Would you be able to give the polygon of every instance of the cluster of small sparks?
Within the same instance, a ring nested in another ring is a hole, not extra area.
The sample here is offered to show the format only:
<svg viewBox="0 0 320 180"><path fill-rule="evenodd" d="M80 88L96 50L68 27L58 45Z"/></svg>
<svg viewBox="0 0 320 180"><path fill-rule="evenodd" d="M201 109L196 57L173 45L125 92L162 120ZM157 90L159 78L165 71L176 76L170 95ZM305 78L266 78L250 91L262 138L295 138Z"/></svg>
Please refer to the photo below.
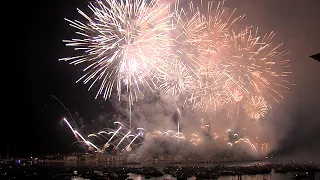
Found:
<svg viewBox="0 0 320 180"><path fill-rule="evenodd" d="M189 105L193 108L200 108L204 111L214 111L230 103L241 101L251 101L251 93L261 97L267 102L267 100L279 102L284 98L280 90L286 90L289 83L285 78L292 72L282 70L289 67L288 61L280 59L286 54L278 49L282 45L273 45L272 41L274 33L267 34L261 37L258 34L258 28L254 31L248 27L238 32L232 28L243 16L232 18L234 11L228 14L223 7L224 1L218 3L214 10L214 1L210 1L205 9L202 0L200 6L195 6L193 2L189 2L189 8L185 9L181 7L181 3L177 0L173 5L165 1L149 0L98 0L88 6L93 13L92 17L79 10L78 11L85 19L86 23L76 20L67 20L71 26L77 29L77 34L81 37L63 41L68 45L82 51L83 55L59 59L72 62L69 64L85 64L84 75L77 81L82 81L86 84L90 82L89 90L96 84L101 84L97 91L97 96L102 94L105 99L110 98L115 89L120 100L121 94L128 93L130 107L136 99L137 93L142 93L147 90L156 91L162 91L176 101L182 101L184 105ZM249 110L249 116L259 120L266 112L259 112L259 116ZM266 108L254 108L258 110L266 111ZM250 103L254 107L257 103Z"/></svg>
<svg viewBox="0 0 320 180"><path fill-rule="evenodd" d="M245 102L244 107L247 114L250 118L257 120L264 116L268 109L268 105L267 103L262 96L254 96L250 98Z"/></svg>

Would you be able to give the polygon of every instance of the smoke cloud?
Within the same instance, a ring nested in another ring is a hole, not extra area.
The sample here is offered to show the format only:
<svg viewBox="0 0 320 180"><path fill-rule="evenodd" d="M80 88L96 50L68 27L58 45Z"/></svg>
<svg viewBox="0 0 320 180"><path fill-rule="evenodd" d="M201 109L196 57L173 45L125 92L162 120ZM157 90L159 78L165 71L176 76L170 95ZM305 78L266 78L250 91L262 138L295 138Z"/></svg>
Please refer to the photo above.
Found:
<svg viewBox="0 0 320 180"><path fill-rule="evenodd" d="M320 50L320 30L316 23L320 17L316 7L320 6L319 2L304 2L293 0L284 0L280 1L272 0L267 1L257 0L242 1L228 0L225 5L229 9L238 8L237 13L248 15L240 23L240 25L249 24L259 26L263 33L273 31L277 34L276 43L284 43L284 50L292 53L285 57L291 60L293 74L290 79L295 85L290 88L289 93L285 94L285 102L271 104L266 117L256 121L249 118L242 108L243 104L234 104L213 112L204 112L200 109L193 109L176 102L162 92L144 93L138 96L138 102L134 103L130 113L127 96L123 95L120 103L116 98L112 100L117 115L109 117L105 125L110 126L115 121L119 121L131 126L132 130L140 126L145 129L143 135L136 141L137 145L133 148L131 158L139 159L148 154L158 155L163 154L178 154L182 156L201 156L207 158L220 154L236 154L265 155L271 152L277 152L290 157L298 155L305 157L316 157L320 151L319 140L320 117L318 111L320 107L319 99L320 86L318 78L320 77L319 64L308 57ZM101 118L105 122L104 114Z"/></svg>

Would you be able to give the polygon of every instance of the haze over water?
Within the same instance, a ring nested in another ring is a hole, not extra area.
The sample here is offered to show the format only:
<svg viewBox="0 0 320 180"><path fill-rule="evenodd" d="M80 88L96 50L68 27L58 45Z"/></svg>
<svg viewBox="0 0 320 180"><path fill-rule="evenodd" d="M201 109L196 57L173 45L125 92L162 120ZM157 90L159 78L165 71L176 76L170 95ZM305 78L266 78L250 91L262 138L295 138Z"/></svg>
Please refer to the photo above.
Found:
<svg viewBox="0 0 320 180"><path fill-rule="evenodd" d="M156 168L162 172L164 168L169 166L186 167L212 167L220 165L225 166L242 166L247 167L245 166L262 165L271 164L271 162L265 161L254 161L252 162L237 162L209 163L194 163L178 164L156 163L149 163L134 165L126 165L126 167L134 167L136 168L144 166L151 166ZM297 173L288 172L290 173L276 173L273 171L269 174L247 175L243 175L241 176L242 180L281 180L292 179L292 176ZM165 174L164 176L160 177L152 177L147 179L155 180L161 180L165 179L172 180L177 180L177 178L176 178L171 175ZM143 176L130 173L129 174L129 178L136 180L145 180L146 178ZM239 178L236 176L221 176L216 179L220 180L236 180ZM320 179L320 173L316 173L315 175L315 179ZM189 180L196 180L195 176L190 178L187 179ZM112 166L124 166L119 164L120 165L109 165ZM96 166L100 163L95 163ZM100 165L104 165L106 164L102 164ZM76 165L76 163L73 164Z"/></svg>

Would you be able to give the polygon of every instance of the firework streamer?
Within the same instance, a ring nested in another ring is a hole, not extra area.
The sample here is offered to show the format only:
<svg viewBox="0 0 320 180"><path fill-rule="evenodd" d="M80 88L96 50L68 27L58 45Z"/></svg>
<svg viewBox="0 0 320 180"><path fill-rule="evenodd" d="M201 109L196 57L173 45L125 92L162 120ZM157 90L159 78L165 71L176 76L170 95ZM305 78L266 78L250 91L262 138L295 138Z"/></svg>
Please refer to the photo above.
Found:
<svg viewBox="0 0 320 180"><path fill-rule="evenodd" d="M123 135L123 137L116 146L115 149L118 149L119 146L122 142L131 132L132 131L128 131L124 137Z"/></svg>
<svg viewBox="0 0 320 180"><path fill-rule="evenodd" d="M125 149L125 150L130 151L131 148L130 147L133 142L140 136L140 134L139 132L127 146Z"/></svg>

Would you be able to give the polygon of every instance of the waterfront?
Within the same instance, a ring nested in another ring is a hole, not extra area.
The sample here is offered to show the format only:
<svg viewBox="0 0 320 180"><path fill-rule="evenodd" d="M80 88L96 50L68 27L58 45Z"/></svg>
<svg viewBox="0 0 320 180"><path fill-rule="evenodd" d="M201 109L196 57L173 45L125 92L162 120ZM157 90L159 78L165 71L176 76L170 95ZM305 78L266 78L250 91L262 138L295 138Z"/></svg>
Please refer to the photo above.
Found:
<svg viewBox="0 0 320 180"><path fill-rule="evenodd" d="M245 175L241 177L242 179L243 180L281 180L292 179L291 176L291 174L286 174L272 173L269 175ZM165 175L162 177L156 178L152 178L149 180L177 180L177 178L175 178L170 175ZM224 176L222 177L218 177L217 180L236 180L239 178L236 176ZM129 178L131 178L135 180L145 180L145 178L141 176L133 174L132 175L131 173ZM194 177L190 177L192 178L187 178L187 180L195 180L198 178ZM319 175L318 177L320 177Z"/></svg>
<svg viewBox="0 0 320 180"><path fill-rule="evenodd" d="M89 180L102 179L129 179L142 180L146 179L161 180L165 180L188 179L192 180L197 179L205 179L234 180L239 179L238 174L241 174L241 180L279 180L292 179L292 176L297 173L302 174L315 172L315 176L309 176L308 179L320 179L320 168L318 165L308 164L289 164L285 165L279 164L272 164L268 162L263 162L211 163L167 164L137 164L131 165L117 164L95 163L40 163L32 164L20 162L10 163L6 163L2 162L0 165L0 179L42 179L65 180L69 179L78 180L91 179ZM209 176L212 178L203 178Z"/></svg>

